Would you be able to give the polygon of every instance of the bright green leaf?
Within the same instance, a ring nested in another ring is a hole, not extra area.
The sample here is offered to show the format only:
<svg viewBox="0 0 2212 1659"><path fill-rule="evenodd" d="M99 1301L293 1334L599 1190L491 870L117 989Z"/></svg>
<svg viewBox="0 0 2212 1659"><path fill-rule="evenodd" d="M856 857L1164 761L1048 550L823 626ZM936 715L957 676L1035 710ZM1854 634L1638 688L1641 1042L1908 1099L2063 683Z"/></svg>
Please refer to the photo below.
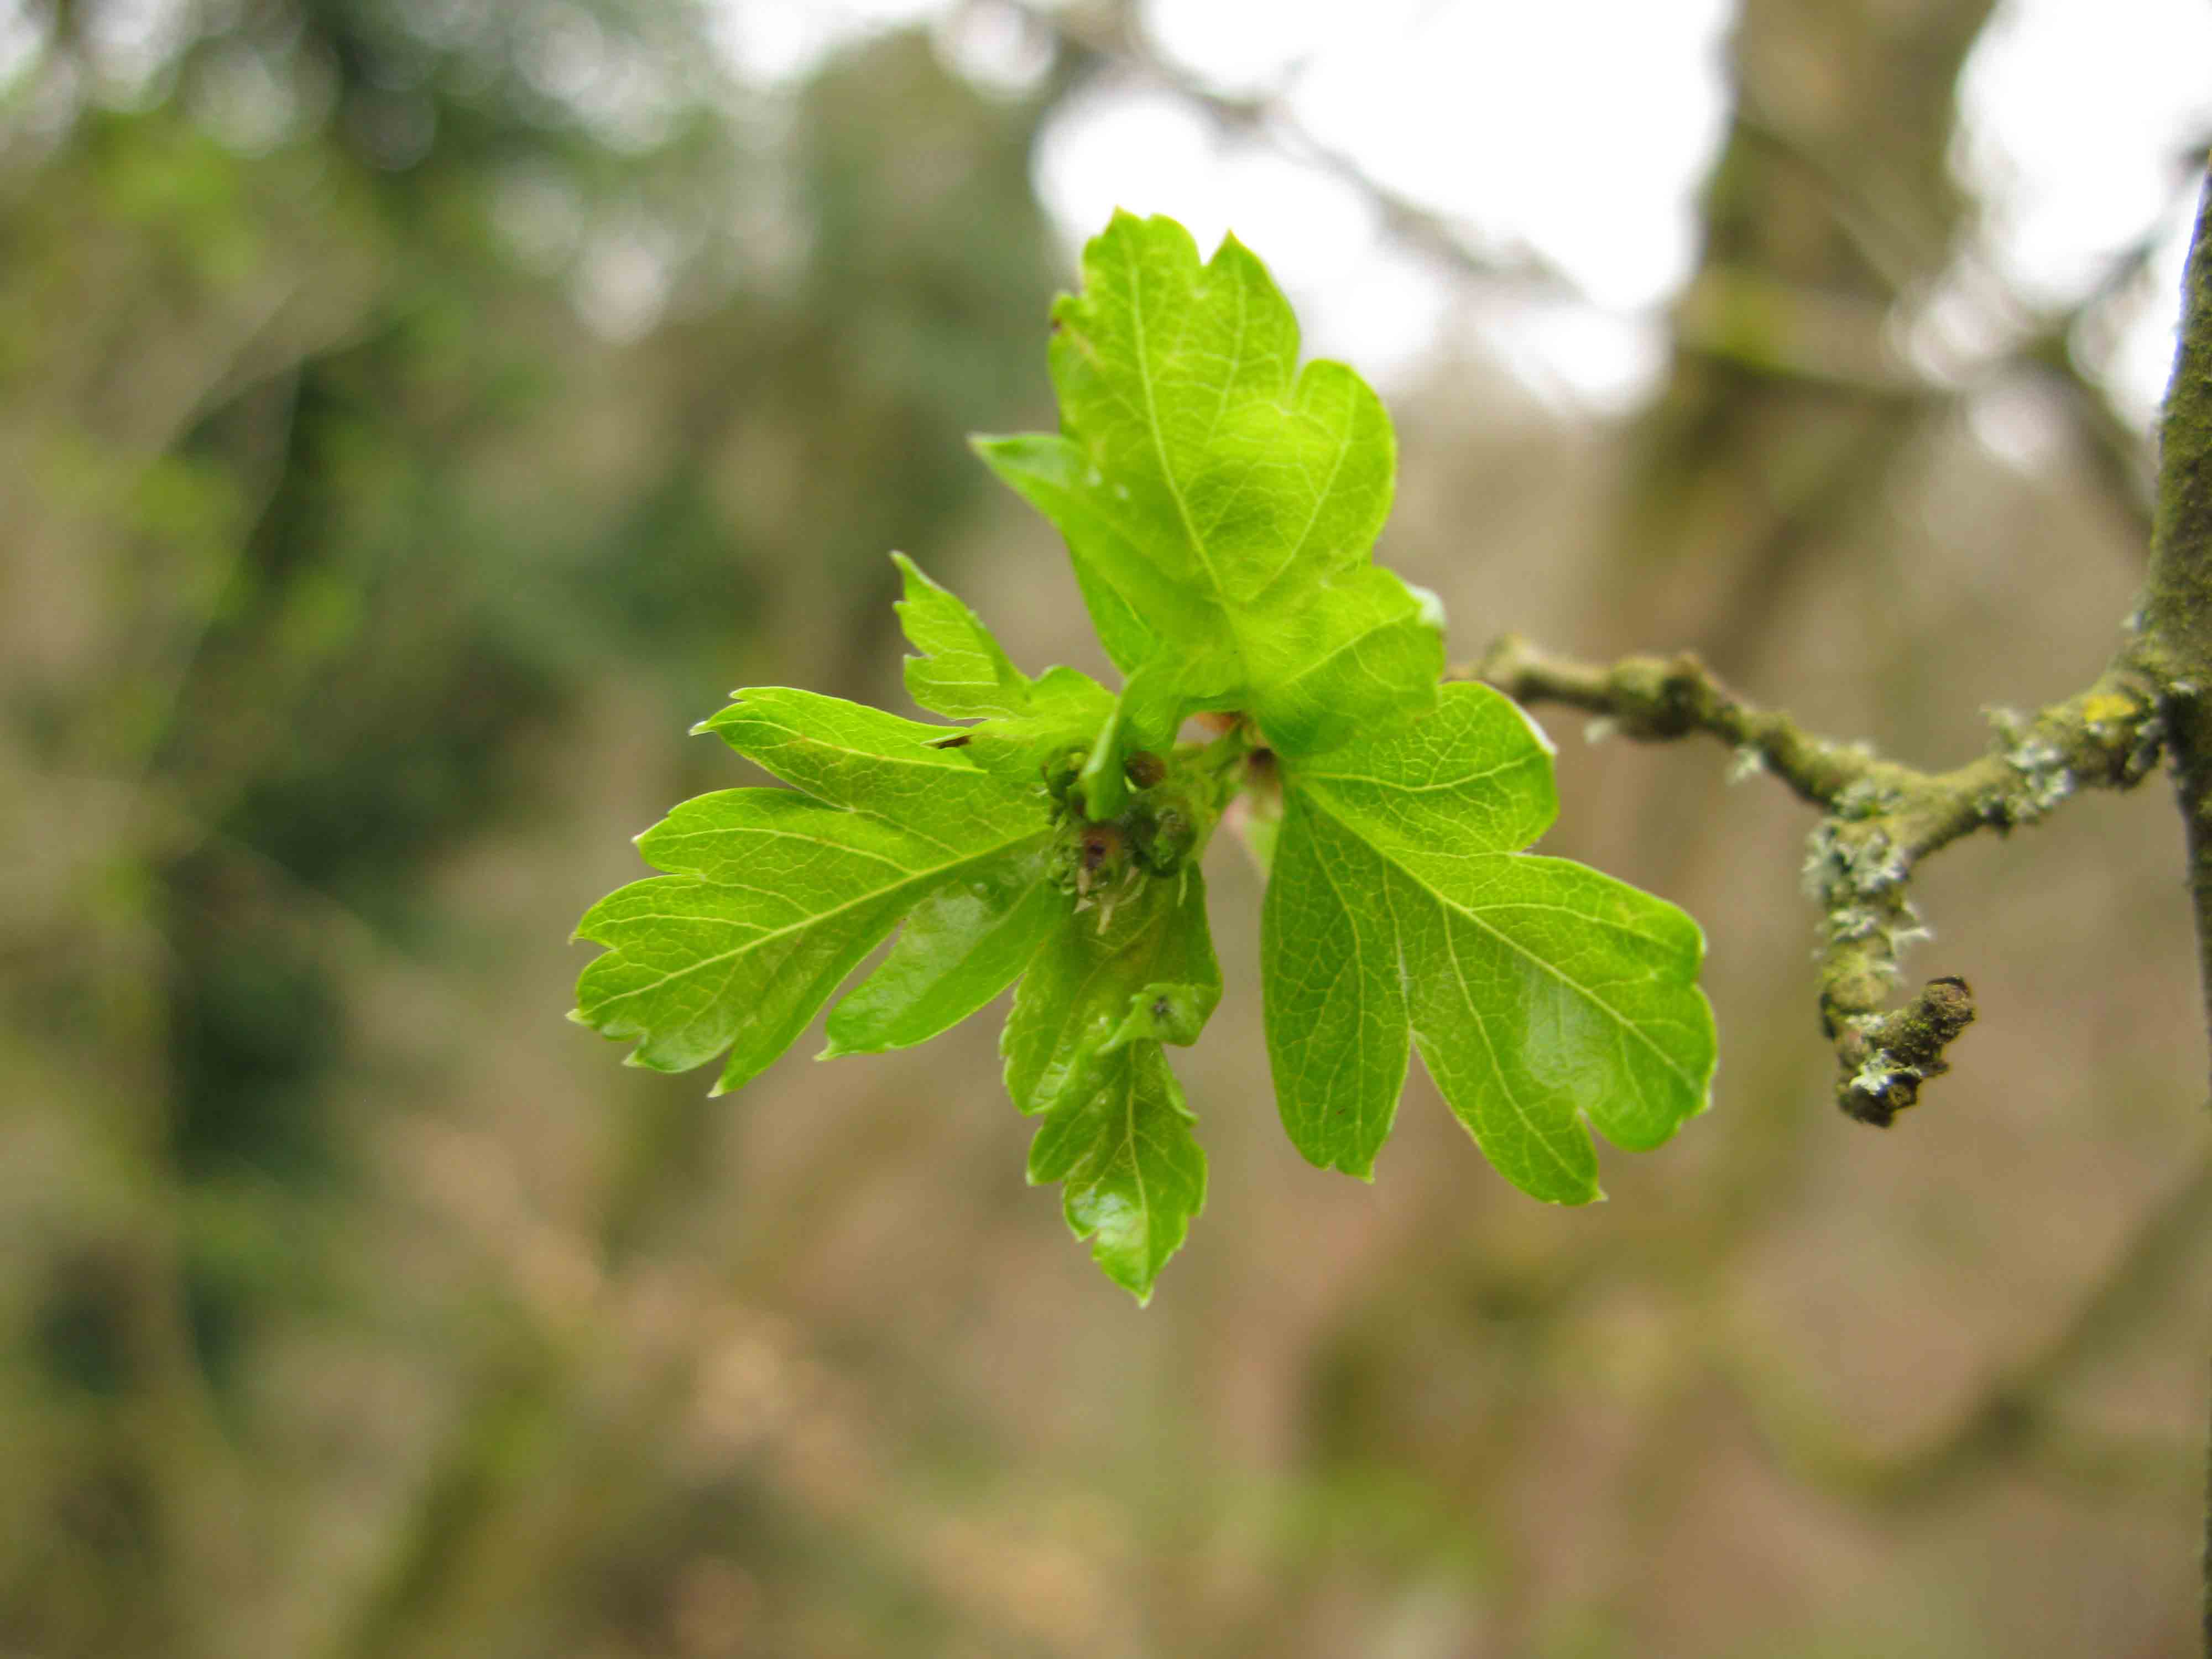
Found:
<svg viewBox="0 0 2212 1659"><path fill-rule="evenodd" d="M1125 674L1158 653L1158 638L1106 574L1141 554L1125 540L1128 530L1122 515L1108 512L1106 495L1086 487L1090 470L1079 451L1060 436L1021 434L1004 437L975 436L969 441L976 453L1006 482L1062 531L1082 595L1106 655Z"/></svg>
<svg viewBox="0 0 2212 1659"><path fill-rule="evenodd" d="M908 693L919 705L951 718L982 720L966 734L950 734L984 769L1025 786L1037 782L1039 757L1054 747L1088 746L1112 711L1115 699L1095 681L1075 670L1055 666L1033 680L1018 672L974 611L901 554L893 554L903 580L904 596L896 605L907 638L922 655L907 658L904 674Z"/></svg>
<svg viewBox="0 0 2212 1659"><path fill-rule="evenodd" d="M1162 1044L1194 1042L1222 994L1196 860L1240 787L1251 791L1237 817L1269 882L1261 926L1266 1028L1283 1121L1310 1160L1365 1176L1386 1138L1415 1048L1452 1109L1504 1176L1540 1199L1578 1203L1599 1195L1589 1124L1624 1148L1654 1147L1705 1104L1715 1051L1697 927L1672 906L1572 863L1524 854L1556 811L1548 744L1514 706L1482 687L1438 688L1441 607L1370 561L1394 487L1395 440L1375 394L1342 364L1299 364L1297 324L1259 261L1231 238L1204 265L1180 226L1121 216L1085 251L1083 292L1056 304L1052 356L1062 433L977 441L990 465L1060 526L1105 650L1125 676L1118 696L1070 668L1024 675L970 608L900 555L908 692L950 728L789 689L749 691L702 726L794 787L730 790L683 804L639 842L661 876L623 888L590 910L579 933L609 947L579 981L580 1019L636 1045L632 1062L673 1071L726 1054L720 1087L743 1084L784 1050L866 957L905 921L878 968L830 1014L830 1054L904 1048L941 1032L1019 981L1001 1043L1008 1093L1038 1121L1030 1179L1064 1183L1065 1215L1107 1273L1144 1300L1203 1204L1207 1169ZM1207 747L1176 743L1184 718L1206 708L1248 715Z"/></svg>
<svg viewBox="0 0 2212 1659"><path fill-rule="evenodd" d="M958 748L945 746L962 732L906 720L871 707L787 687L741 691L728 707L693 729L718 735L737 751L821 802L870 814L924 840L951 846L981 837L994 850L1007 840L991 822L1006 811L1019 793L978 768ZM1041 808L1031 806L1027 834L1039 833L1043 827Z"/></svg>
<svg viewBox="0 0 2212 1659"><path fill-rule="evenodd" d="M1065 920L1035 957L1019 987L1002 1038L1006 1086L1016 1106L1026 1114L1047 1111L1070 1097L1091 1093L1100 1057L1139 1040L1194 1042L1220 996L1221 979L1206 924L1202 878L1194 865L1171 877L1135 877L1133 891L1106 894L1082 910L1063 910Z"/></svg>
<svg viewBox="0 0 2212 1659"><path fill-rule="evenodd" d="M1413 1044L1443 1093L1494 1166L1521 1188L1551 1202L1583 1203L1600 1195L1585 1118L1620 1146L1655 1147L1705 1104L1716 1047L1710 1009L1695 981L1704 944L1696 925L1675 907L1576 864L1516 852L1546 828L1555 809L1547 748L1513 704L1485 687L1452 685L1433 713L1340 754L1285 763L1286 804L1262 921L1266 1020L1279 1107L1291 1139L1313 1163L1366 1177L1390 1127Z"/></svg>
<svg viewBox="0 0 2212 1659"><path fill-rule="evenodd" d="M1121 720L1091 770L1104 811L1119 810L1119 758L1125 747L1158 745L1191 709L1237 707L1252 713L1272 746L1290 756L1325 753L1368 726L1431 705L1443 658L1435 601L1369 562L1394 490L1395 440L1379 399L1348 367L1318 361L1298 371L1296 319L1260 261L1231 236L1203 266L1188 234L1171 220L1120 216L1085 250L1083 292L1056 303L1051 360L1063 418L1061 436L985 441L978 447L1001 477L1061 528L1102 637L1130 679Z"/></svg>
<svg viewBox="0 0 2212 1659"><path fill-rule="evenodd" d="M1078 1237L1092 1239L1094 1257L1109 1276L1146 1300L1161 1266L1182 1243L1204 1199L1206 1164L1160 1044L1194 1042L1221 995L1221 978L1207 931L1202 878L1193 866L1171 877L1134 877L1135 890L1110 894L1073 910L1063 898L1062 922L1036 957L1020 986L1002 1038L1008 1091L1021 1110L1043 1115L1029 1163L1031 1182L1066 1181L1065 1213Z"/></svg>
<svg viewBox="0 0 2212 1659"><path fill-rule="evenodd" d="M1025 715L1031 712L1030 681L1018 671L971 608L929 577L902 553L891 556L902 577L903 596L895 605L903 632L920 655L906 659L903 676L908 694L919 706L955 720Z"/></svg>
<svg viewBox="0 0 2212 1659"><path fill-rule="evenodd" d="M874 973L839 1003L828 1018L825 1058L914 1046L939 1035L976 1012L1015 981L1066 914L1068 902L1047 879L1051 837L1042 834L995 858L978 863L924 897L908 915L890 953Z"/></svg>
<svg viewBox="0 0 2212 1659"><path fill-rule="evenodd" d="M609 947L580 977L577 1018L611 1038L635 1040L633 1063L666 1072L689 1069L729 1051L718 1089L733 1089L753 1077L794 1041L831 993L923 896L1037 843L1048 828L1042 798L981 769L961 750L937 747L947 731L810 693L777 688L748 692L704 726L798 789L725 790L684 803L638 842L642 855L665 875L629 884L593 906L578 926L577 935Z"/></svg>
<svg viewBox="0 0 2212 1659"><path fill-rule="evenodd" d="M1158 1041L1131 1041L1106 1055L1087 1075L1087 1087L1068 1095L1046 1114L1032 1145L1028 1173L1031 1183L1064 1182L1063 1212L1077 1239L1091 1239L1093 1258L1108 1276L1146 1303L1162 1265L1185 1240L1190 1222L1203 1206L1206 1179L1206 1158L1190 1129L1193 1119Z"/></svg>

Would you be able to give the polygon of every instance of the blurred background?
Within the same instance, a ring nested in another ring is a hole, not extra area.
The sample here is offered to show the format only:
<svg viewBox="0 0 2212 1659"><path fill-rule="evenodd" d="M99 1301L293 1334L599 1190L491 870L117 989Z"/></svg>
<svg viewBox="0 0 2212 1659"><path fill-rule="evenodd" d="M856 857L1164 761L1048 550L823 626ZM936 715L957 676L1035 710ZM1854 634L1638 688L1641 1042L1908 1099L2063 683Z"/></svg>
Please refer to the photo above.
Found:
<svg viewBox="0 0 2212 1659"><path fill-rule="evenodd" d="M1607 1205L1547 1210L1496 1179L1417 1073L1371 1188L1305 1167L1276 1127L1257 1018L1255 879L1226 841L1211 864L1228 997L1183 1073L1212 1164L1210 1204L1147 1311L1103 1279L1021 1171L1029 1131L1001 1095L990 1016L919 1053L815 1066L808 1042L738 1098L635 1070L567 1022L580 910L641 871L628 839L681 796L758 779L689 726L739 685L787 682L901 708L891 547L974 599L1024 664L1101 666L1054 539L969 457L965 434L1049 426L1044 312L1114 204L1237 230L1275 267L1324 349L1383 386L1404 452L1385 559L1446 598L1462 660L1509 626L1583 655L1695 646L1748 693L1928 765L1978 753L1990 715L2085 684L2116 643L2144 561L2149 422L2169 359L2181 240L2212 116L2212 14L2195 0L1609 0L1022 5L985 0L0 0L0 1653L10 1659L709 1659L717 1656L2162 1656L2195 1631L2212 1166L2177 826L2164 786L2080 802L2015 842L1961 844L1921 883L1936 939L1911 965L1971 977L1984 1010L1949 1078L1887 1135L1836 1114L1797 878L1807 811L1710 747L1638 752L1557 716L1565 815L1549 842L1683 902L1706 926L1723 1054L1714 1110L1654 1155L1607 1157Z"/></svg>

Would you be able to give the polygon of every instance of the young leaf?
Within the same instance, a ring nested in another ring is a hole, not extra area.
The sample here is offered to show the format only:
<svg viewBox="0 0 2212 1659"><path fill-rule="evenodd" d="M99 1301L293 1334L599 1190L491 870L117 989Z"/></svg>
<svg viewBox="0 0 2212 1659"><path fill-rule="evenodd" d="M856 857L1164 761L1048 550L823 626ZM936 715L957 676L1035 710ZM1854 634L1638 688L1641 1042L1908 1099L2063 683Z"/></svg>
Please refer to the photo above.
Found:
<svg viewBox="0 0 2212 1659"><path fill-rule="evenodd" d="M703 726L798 789L739 788L687 801L638 841L641 854L665 875L627 885L592 908L576 934L609 947L580 977L577 1018L611 1038L636 1040L632 1063L663 1071L684 1071L728 1051L718 1091L745 1083L790 1046L830 995L908 909L939 886L988 871L1003 858L1038 848L1049 829L1042 797L982 770L961 750L935 747L946 731L808 692L776 688L747 692ZM892 1010L878 1016L894 1029L908 1029L922 1017Z"/></svg>
<svg viewBox="0 0 2212 1659"><path fill-rule="evenodd" d="M1048 880L1051 837L1041 834L994 859L978 863L924 897L909 913L892 948L874 974L843 999L828 1017L826 1058L914 1046L939 1035L978 1011L1018 978L1064 917L1068 902Z"/></svg>
<svg viewBox="0 0 2212 1659"><path fill-rule="evenodd" d="M1032 962L1016 997L1002 1039L1008 1091L1020 1109L1043 1116L1029 1161L1032 1183L1064 1180L1066 1216L1078 1239L1092 1239L1094 1257L1109 1276L1146 1301L1161 1266L1183 1241L1204 1200L1206 1163L1191 1130L1192 1117L1164 1058L1161 1042L1193 1043L1219 998L1222 981L1206 927L1202 880L1194 866L1171 877L1134 878L1139 884L1101 920L1106 903L1070 913Z"/></svg>
<svg viewBox="0 0 2212 1659"><path fill-rule="evenodd" d="M891 558L902 574L903 597L894 605L904 633L920 655L906 659L903 677L909 696L921 707L956 720L1024 715L1031 713L1030 681L1016 668L971 608L926 574L905 554L894 552Z"/></svg>
<svg viewBox="0 0 2212 1659"><path fill-rule="evenodd" d="M1111 891L1092 908L1070 913L1063 899L1063 921L1031 962L1017 994L1002 1038L1006 1088L1018 1110L1035 1115L1092 1091L1100 1058L1139 1040L1193 1043L1219 999L1223 984L1206 925L1203 879L1194 864L1173 877L1139 878L1136 890L1114 903Z"/></svg>
<svg viewBox="0 0 2212 1659"><path fill-rule="evenodd" d="M1584 1115L1619 1146L1641 1151L1658 1145L1705 1104L1716 1047L1710 1009L1695 981L1704 944L1696 925L1675 907L1576 864L1518 853L1548 825L1555 810L1548 750L1511 702L1480 685L1446 686L1437 709L1352 750L1284 764L1285 806L1263 915L1262 959L1266 1023L1281 1115L1291 1139L1311 1162L1366 1177L1391 1125L1413 1043L1452 1109L1500 1173L1540 1200L1578 1204L1601 1196Z"/></svg>
<svg viewBox="0 0 2212 1659"><path fill-rule="evenodd" d="M1537 1197L1576 1203L1598 1196L1589 1121L1624 1147L1655 1146L1705 1104L1715 1048L1710 1010L1694 983L1703 939L1674 908L1576 865L1522 854L1556 811L1547 745L1511 703L1469 684L1439 690L1442 620L1434 599L1370 562L1393 486L1394 440L1378 400L1341 364L1297 365L1297 325L1260 263L1231 238L1204 265L1180 226L1120 216L1085 252L1085 292L1056 304L1052 357L1062 434L978 441L994 469L1061 526L1102 641L1126 678L1118 696L1069 668L1023 675L971 609L898 554L914 701L966 726L932 726L799 690L750 690L703 726L794 787L730 790L683 804L639 842L662 876L626 886L590 910L578 933L609 947L579 981L579 1019L636 1044L631 1062L673 1071L726 1054L720 1089L743 1084L783 1051L866 955L906 921L881 966L830 1014L829 1055L905 1047L939 1033L1019 981L1001 1042L1008 1093L1038 1121L1030 1179L1063 1182L1066 1218L1107 1273L1144 1300L1204 1202L1206 1164L1162 1045L1194 1042L1222 994L1197 860L1233 796L1269 884L1261 927L1266 1028L1285 1126L1309 1159L1365 1176L1388 1133L1413 1047L1493 1164ZM1186 715L1236 710L1210 744L1176 743Z"/></svg>
<svg viewBox="0 0 2212 1659"><path fill-rule="evenodd" d="M1146 1303L1162 1265L1184 1241L1191 1221L1203 1206L1206 1178L1206 1158L1191 1131L1193 1118L1158 1041L1131 1041L1106 1056L1087 1076L1086 1087L1066 1095L1046 1114L1032 1145L1027 1176L1033 1184L1064 1182L1063 1212L1077 1239L1091 1239L1093 1258L1108 1276Z"/></svg>
<svg viewBox="0 0 2212 1659"><path fill-rule="evenodd" d="M979 719L983 722L961 741L971 746L975 763L1017 783L1034 783L1039 755L1054 747L1086 746L1113 710L1115 699L1092 678L1068 667L1053 667L1034 680L1019 673L974 611L902 554L893 554L903 581L903 597L896 605L908 641L922 655L907 658L904 673L908 693L920 706L953 719Z"/></svg>
<svg viewBox="0 0 2212 1659"><path fill-rule="evenodd" d="M1118 721L1097 746L1085 777L1097 811L1119 810L1122 753L1168 742L1185 714L1233 707L1252 714L1271 745L1284 755L1316 755L1347 741L1364 726L1432 705L1443 655L1435 601L1369 562L1393 492L1395 443L1380 400L1348 367L1316 361L1298 373L1297 321L1260 261L1231 236L1202 267L1188 234L1171 220L1119 215L1084 253L1084 292L1056 303L1051 357L1063 434L979 441L979 450L1003 478L1061 528L1102 639L1129 678Z"/></svg>

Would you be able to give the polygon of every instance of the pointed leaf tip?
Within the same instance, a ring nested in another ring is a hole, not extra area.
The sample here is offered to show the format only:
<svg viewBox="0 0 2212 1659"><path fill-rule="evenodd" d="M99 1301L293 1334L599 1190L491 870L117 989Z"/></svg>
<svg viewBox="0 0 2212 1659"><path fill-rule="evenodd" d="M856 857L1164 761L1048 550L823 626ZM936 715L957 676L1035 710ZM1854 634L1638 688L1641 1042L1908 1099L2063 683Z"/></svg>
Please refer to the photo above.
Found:
<svg viewBox="0 0 2212 1659"><path fill-rule="evenodd" d="M1372 390L1340 362L1299 362L1297 321L1261 260L1232 235L1202 265L1190 234L1173 220L1120 212L1083 253L1084 289L1055 303L1052 366L1062 416L1060 435L994 441L979 449L996 472L1061 529L1101 639L1134 685L1143 673L1158 723L1171 733L1187 714L1204 708L1244 708L1280 753L1316 754L1346 743L1364 726L1431 706L1444 665L1437 605L1370 561L1394 491L1395 449L1388 416Z"/></svg>

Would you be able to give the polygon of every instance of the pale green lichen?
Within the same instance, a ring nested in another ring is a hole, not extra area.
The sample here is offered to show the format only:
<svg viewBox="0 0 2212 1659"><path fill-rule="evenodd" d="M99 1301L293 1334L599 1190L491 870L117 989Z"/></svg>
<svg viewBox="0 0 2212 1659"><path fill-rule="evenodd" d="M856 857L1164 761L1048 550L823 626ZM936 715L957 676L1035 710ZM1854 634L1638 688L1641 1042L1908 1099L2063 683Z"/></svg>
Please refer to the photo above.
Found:
<svg viewBox="0 0 2212 1659"><path fill-rule="evenodd" d="M1897 1083L1907 1081L1917 1084L1925 1074L1917 1067L1900 1063L1887 1049L1877 1048L1868 1054L1848 1082L1849 1088L1878 1100L1887 1097Z"/></svg>
<svg viewBox="0 0 2212 1659"><path fill-rule="evenodd" d="M1909 872L1910 860L1907 850L1896 843L1887 830L1876 824L1842 823L1829 818L1810 833L1802 876L1808 895L1832 910L1854 900L1876 899L1903 882Z"/></svg>
<svg viewBox="0 0 2212 1659"><path fill-rule="evenodd" d="M1881 815L1894 809L1902 800L1900 791L1869 775L1859 779L1845 787L1834 799L1833 816L1847 821L1859 821Z"/></svg>

